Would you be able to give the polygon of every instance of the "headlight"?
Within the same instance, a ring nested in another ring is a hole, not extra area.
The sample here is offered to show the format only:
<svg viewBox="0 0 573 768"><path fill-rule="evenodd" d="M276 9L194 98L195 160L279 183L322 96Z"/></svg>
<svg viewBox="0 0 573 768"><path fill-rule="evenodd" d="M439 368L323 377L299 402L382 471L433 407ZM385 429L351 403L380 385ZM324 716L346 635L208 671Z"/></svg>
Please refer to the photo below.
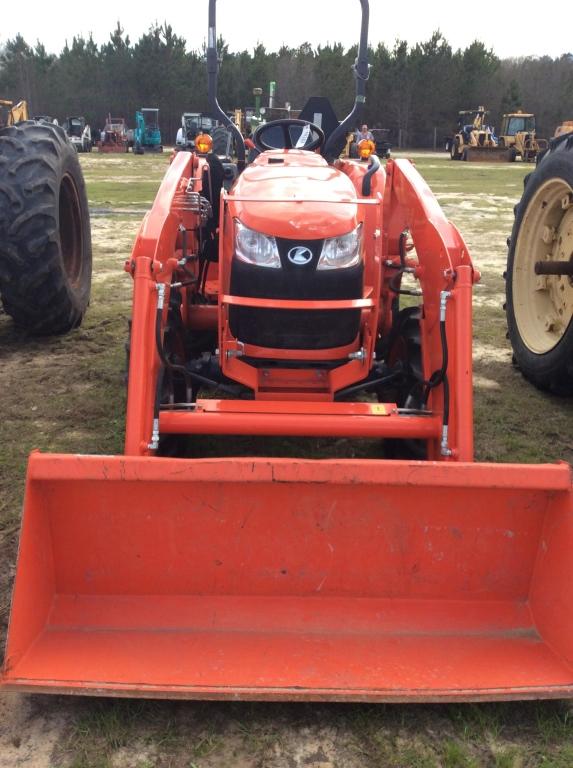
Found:
<svg viewBox="0 0 573 768"><path fill-rule="evenodd" d="M280 268L281 264L277 246L275 238L250 229L243 225L237 218L235 222L235 256L240 260L247 263L261 267Z"/></svg>
<svg viewBox="0 0 573 768"><path fill-rule="evenodd" d="M333 238L326 239L317 266L317 270L335 269L352 267L358 264L360 260L361 254L362 225L359 225L355 230L345 235Z"/></svg>

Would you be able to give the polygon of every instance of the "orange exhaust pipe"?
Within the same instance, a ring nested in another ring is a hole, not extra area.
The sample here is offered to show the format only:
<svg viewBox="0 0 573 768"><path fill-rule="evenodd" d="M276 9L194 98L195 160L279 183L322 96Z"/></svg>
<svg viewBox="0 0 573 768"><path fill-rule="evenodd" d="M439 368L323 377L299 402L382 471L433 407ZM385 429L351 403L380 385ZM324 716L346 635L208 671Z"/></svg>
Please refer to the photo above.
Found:
<svg viewBox="0 0 573 768"><path fill-rule="evenodd" d="M534 466L408 462L253 459L181 460L150 458L35 455L30 458L21 541L2 687L6 689L156 697L374 701L433 701L563 697L573 695L573 499L570 469L566 464Z"/></svg>

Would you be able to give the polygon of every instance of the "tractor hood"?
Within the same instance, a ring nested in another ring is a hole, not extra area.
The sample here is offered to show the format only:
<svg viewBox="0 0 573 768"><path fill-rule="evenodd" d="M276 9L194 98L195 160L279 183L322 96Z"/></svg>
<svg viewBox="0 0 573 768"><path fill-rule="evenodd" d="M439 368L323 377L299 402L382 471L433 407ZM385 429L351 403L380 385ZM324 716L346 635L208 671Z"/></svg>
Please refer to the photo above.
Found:
<svg viewBox="0 0 573 768"><path fill-rule="evenodd" d="M362 207L356 204L357 197L355 188L349 177L331 166L318 154L302 150L275 150L262 153L241 175L229 196L230 213L248 227L265 234L291 239L320 239L345 234L353 230L363 219Z"/></svg>

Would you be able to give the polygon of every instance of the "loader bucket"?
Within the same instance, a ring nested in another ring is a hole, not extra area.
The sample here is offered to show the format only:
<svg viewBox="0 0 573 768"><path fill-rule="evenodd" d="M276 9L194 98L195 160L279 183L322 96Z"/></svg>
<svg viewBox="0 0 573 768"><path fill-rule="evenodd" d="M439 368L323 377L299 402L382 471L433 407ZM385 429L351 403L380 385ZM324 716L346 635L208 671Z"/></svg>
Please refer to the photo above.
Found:
<svg viewBox="0 0 573 768"><path fill-rule="evenodd" d="M469 147L464 150L467 161L474 162L501 162L506 163L511 161L512 157L512 149L501 147Z"/></svg>
<svg viewBox="0 0 573 768"><path fill-rule="evenodd" d="M151 697L400 701L478 700L560 697L573 695L573 507L570 469L566 464L531 466L413 462L251 459L188 460L44 455L36 453L30 459L18 564L2 686L6 689Z"/></svg>

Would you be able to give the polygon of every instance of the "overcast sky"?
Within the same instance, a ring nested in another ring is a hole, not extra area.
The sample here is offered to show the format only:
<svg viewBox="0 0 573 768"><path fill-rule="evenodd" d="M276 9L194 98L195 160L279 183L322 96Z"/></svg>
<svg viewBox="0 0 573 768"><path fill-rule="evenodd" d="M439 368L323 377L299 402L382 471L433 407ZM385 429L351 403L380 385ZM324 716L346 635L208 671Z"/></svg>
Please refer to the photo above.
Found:
<svg viewBox="0 0 573 768"><path fill-rule="evenodd" d="M549 55L556 57L573 49L570 25L564 16L557 24L558 15L538 5L529 10L518 3L459 3L442 0L371 0L370 41L374 45L381 41L390 47L398 37L414 44L428 39L434 30L439 29L454 48L464 47L479 38L500 57ZM188 43L188 48L199 48L206 37L208 0L178 0L162 3L155 0L136 0L132 2L54 2L50 0L19 2L1 0L0 45L20 32L31 45L41 40L50 52L56 53L77 34L87 35L91 32L97 43L105 43L118 18L132 40L136 40L153 23L167 21ZM359 0L218 0L218 31L230 44L231 51L252 48L259 40L270 50L277 50L283 43L293 47L305 41L314 44L339 41L348 46L358 40Z"/></svg>

